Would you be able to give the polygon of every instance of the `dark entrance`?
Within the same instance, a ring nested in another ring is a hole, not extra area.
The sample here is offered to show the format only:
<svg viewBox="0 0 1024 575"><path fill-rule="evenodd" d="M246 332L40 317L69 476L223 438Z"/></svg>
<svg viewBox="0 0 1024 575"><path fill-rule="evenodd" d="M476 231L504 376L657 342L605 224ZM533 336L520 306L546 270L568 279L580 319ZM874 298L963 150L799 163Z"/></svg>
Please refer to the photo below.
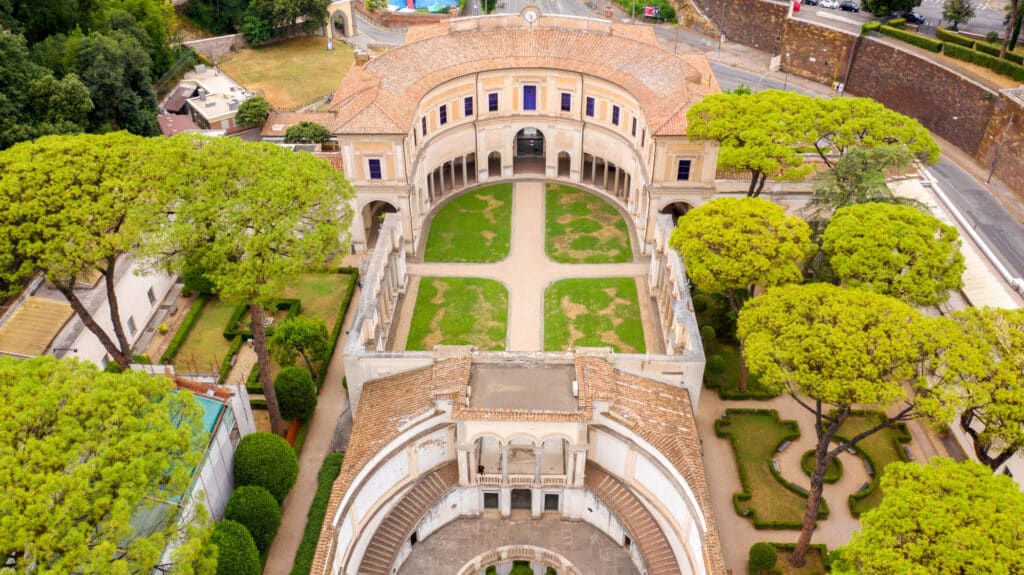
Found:
<svg viewBox="0 0 1024 575"><path fill-rule="evenodd" d="M549 493L544 495L544 511L559 511L559 494L554 494Z"/></svg>
<svg viewBox="0 0 1024 575"><path fill-rule="evenodd" d="M545 139L543 133L535 128L523 128L516 134L513 161L513 174L534 174L543 175L545 164Z"/></svg>
<svg viewBox="0 0 1024 575"><path fill-rule="evenodd" d="M532 494L530 489L513 489L511 492L511 509L524 509L529 510L532 506Z"/></svg>

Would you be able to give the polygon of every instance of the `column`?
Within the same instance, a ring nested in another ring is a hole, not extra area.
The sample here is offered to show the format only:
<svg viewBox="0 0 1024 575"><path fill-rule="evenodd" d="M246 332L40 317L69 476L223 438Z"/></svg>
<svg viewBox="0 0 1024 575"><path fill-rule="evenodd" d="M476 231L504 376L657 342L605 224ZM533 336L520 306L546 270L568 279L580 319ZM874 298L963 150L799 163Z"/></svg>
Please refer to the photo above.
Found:
<svg viewBox="0 0 1024 575"><path fill-rule="evenodd" d="M502 478L502 483L507 485L509 480L508 475L508 453L509 447L507 443L503 443L500 447L500 463Z"/></svg>
<svg viewBox="0 0 1024 575"><path fill-rule="evenodd" d="M474 446L469 451L468 455L469 459L469 483L472 485L476 485L479 481L477 474L478 470L477 455L477 451Z"/></svg>
<svg viewBox="0 0 1024 575"><path fill-rule="evenodd" d="M457 449L457 460L458 464L459 484L464 485L471 484L473 475L472 461L470 455L473 451L467 446L463 445L459 445Z"/></svg>
<svg viewBox="0 0 1024 575"><path fill-rule="evenodd" d="M453 158L449 165L450 167L449 172L450 170L451 184L452 190L456 190L455 167L455 162Z"/></svg>
<svg viewBox="0 0 1024 575"><path fill-rule="evenodd" d="M467 155L462 155L461 158L462 169L463 185L464 186L468 185L467 162Z"/></svg>
<svg viewBox="0 0 1024 575"><path fill-rule="evenodd" d="M534 483L541 485L541 471L543 451L542 445L541 447L535 447L534 451L535 459L535 472Z"/></svg>
<svg viewBox="0 0 1024 575"><path fill-rule="evenodd" d="M497 575L510 575L513 565L511 561L503 562L497 564L496 569Z"/></svg>
<svg viewBox="0 0 1024 575"><path fill-rule="evenodd" d="M531 560L530 565L533 575L546 575L547 569L546 564L540 562L532 561Z"/></svg>
<svg viewBox="0 0 1024 575"><path fill-rule="evenodd" d="M591 175L591 184L596 187L597 186L596 179L596 158L592 156Z"/></svg>
<svg viewBox="0 0 1024 575"><path fill-rule="evenodd" d="M607 189L607 188L609 165L607 161L605 161L604 164L602 184L601 187Z"/></svg>

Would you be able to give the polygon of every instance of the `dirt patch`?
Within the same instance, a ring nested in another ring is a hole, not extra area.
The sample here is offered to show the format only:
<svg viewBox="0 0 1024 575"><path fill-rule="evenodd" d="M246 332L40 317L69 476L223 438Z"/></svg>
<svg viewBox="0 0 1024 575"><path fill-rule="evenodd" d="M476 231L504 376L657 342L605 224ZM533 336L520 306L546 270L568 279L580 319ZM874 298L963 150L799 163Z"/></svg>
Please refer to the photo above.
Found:
<svg viewBox="0 0 1024 575"><path fill-rule="evenodd" d="M488 244L489 246L497 236L495 232L491 230L481 230L481 235Z"/></svg>
<svg viewBox="0 0 1024 575"><path fill-rule="evenodd" d="M423 345L425 349L430 350L434 348L438 344L442 343L443 339L441 328L441 323L445 316L447 310L441 307L431 320L430 324L431 332L427 336L423 338Z"/></svg>
<svg viewBox="0 0 1024 575"><path fill-rule="evenodd" d="M570 320L574 320L581 315L587 313L588 309L585 305L573 302L568 296L563 296L560 305L566 315Z"/></svg>
<svg viewBox="0 0 1024 575"><path fill-rule="evenodd" d="M632 303L628 300L618 297L616 288L607 288L603 290L612 300L607 307L597 312L598 315L609 317L614 329L625 321L616 312L620 306L625 306L627 309ZM632 353L636 352L635 348L623 341L613 329L599 332L602 343L603 342L616 347L624 353Z"/></svg>
<svg viewBox="0 0 1024 575"><path fill-rule="evenodd" d="M496 198L490 194L475 194L476 198L487 203L487 207L482 212L483 217L492 224L496 223L495 211L500 207L504 206L504 202Z"/></svg>
<svg viewBox="0 0 1024 575"><path fill-rule="evenodd" d="M622 217L615 208L601 198L581 191L567 192L562 188L549 188L549 193L558 193L557 205L563 207L567 213L556 215L551 213L547 231L549 253L559 261L595 262L599 260L619 261L620 258L629 256L629 242L628 231L624 230Z"/></svg>
<svg viewBox="0 0 1024 575"><path fill-rule="evenodd" d="M445 296L444 297L450 286L446 282L435 280L431 283L437 291L436 295L431 299L431 303L435 305L440 305L446 302Z"/></svg>

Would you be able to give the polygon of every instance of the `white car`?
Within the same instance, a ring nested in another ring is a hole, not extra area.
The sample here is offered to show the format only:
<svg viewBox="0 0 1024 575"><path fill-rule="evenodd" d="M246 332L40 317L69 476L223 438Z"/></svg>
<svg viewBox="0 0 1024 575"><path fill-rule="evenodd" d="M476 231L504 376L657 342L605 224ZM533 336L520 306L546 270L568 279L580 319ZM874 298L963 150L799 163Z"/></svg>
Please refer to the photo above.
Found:
<svg viewBox="0 0 1024 575"><path fill-rule="evenodd" d="M837 9L839 6L839 0L821 0L819 6L823 8Z"/></svg>

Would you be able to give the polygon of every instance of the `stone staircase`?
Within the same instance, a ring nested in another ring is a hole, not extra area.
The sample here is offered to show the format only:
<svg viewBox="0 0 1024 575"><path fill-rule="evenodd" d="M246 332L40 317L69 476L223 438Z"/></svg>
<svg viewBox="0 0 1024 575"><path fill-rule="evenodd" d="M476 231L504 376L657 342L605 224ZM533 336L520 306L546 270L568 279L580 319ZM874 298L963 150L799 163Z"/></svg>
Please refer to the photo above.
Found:
<svg viewBox="0 0 1024 575"><path fill-rule="evenodd" d="M666 536L635 494L631 492L618 480L596 465L588 463L585 472L585 486L607 505L624 526L634 545L638 546L647 568L648 575L679 575L680 571L673 552Z"/></svg>
<svg viewBox="0 0 1024 575"><path fill-rule="evenodd" d="M402 546L408 539L421 518L438 500L444 494L458 484L458 469L455 461L425 475L418 482L387 515L374 534L364 555L358 571L362 575L391 575L391 568L395 558Z"/></svg>

